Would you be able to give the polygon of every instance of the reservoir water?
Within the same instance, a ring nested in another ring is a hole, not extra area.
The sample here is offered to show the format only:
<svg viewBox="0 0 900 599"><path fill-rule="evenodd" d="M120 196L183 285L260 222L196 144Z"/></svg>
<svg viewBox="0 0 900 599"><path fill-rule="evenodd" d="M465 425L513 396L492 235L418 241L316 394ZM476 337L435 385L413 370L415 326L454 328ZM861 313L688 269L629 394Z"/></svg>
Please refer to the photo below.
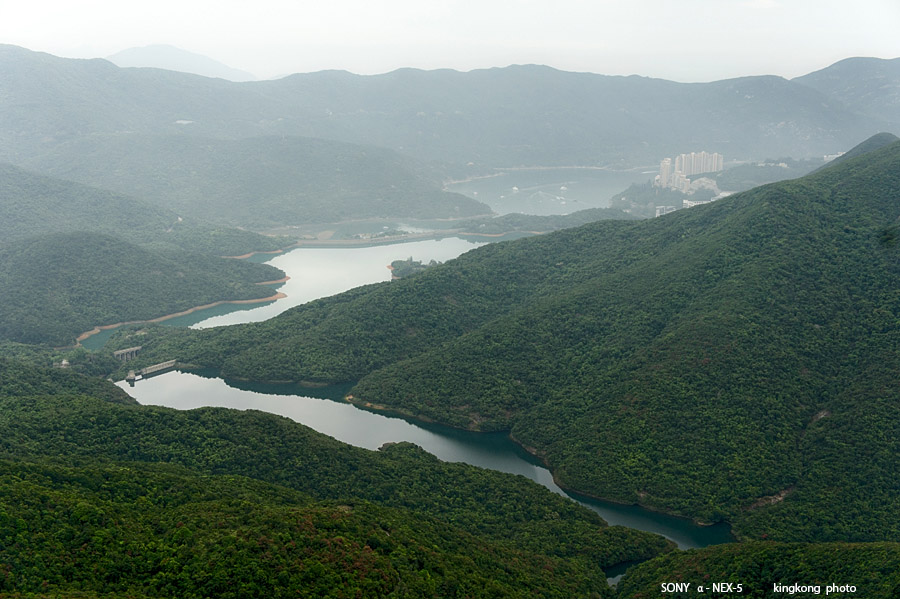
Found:
<svg viewBox="0 0 900 599"><path fill-rule="evenodd" d="M702 528L685 519L668 516L637 507L610 503L566 493L556 485L549 471L503 434L481 434L422 424L361 409L342 401L350 386L339 386L313 390L295 385L271 385L227 382L211 374L172 372L140 381L133 387L119 384L141 404L165 406L184 410L202 407L217 407L260 410L282 415L350 444L374 450L388 442L410 441L446 461L462 462L527 477L559 494L567 495L596 511L610 523L658 533L670 538L683 549L732 541L729 529L725 524ZM266 320L293 306L366 284L387 281L392 276L386 267L392 260L410 258L425 261L446 261L480 245L457 238L368 247L338 248L298 248L267 260L287 273L291 279L278 289L289 297L265 305L221 313L214 308L167 321L171 325L202 327Z"/></svg>
<svg viewBox="0 0 900 599"><path fill-rule="evenodd" d="M425 425L361 409L341 400L349 389L349 385L313 390L295 385L276 385L227 382L210 374L171 372L138 382L132 388L122 381L119 385L144 405L158 405L183 410L205 407L222 407L243 410L253 409L282 415L349 444L374 450L389 442L407 441L416 444L445 461L460 462L524 476L562 495L566 495L599 513L609 523L658 533L674 541L681 548L692 548L733 541L727 525L698 526L686 519L669 516L633 506L612 503L567 493L556 485L550 472L502 433L474 433L439 426Z"/></svg>
<svg viewBox="0 0 900 599"><path fill-rule="evenodd" d="M163 321L163 325L201 328L266 320L290 308L316 299L333 295L363 285L391 280L391 272L387 267L393 260L410 258L426 262L433 260L443 262L486 243L469 241L456 237L381 245L345 247L299 247L285 253L269 256L265 263L278 267L291 278L285 283L272 286L273 296L277 290L288 297L277 301L255 304L223 304ZM82 344L85 348L93 350L101 348L116 330L108 329L85 339Z"/></svg>
<svg viewBox="0 0 900 599"><path fill-rule="evenodd" d="M644 183L653 177L654 173L646 173L644 169L624 170L584 167L553 167L549 168L519 168L503 169L494 175L449 184L446 189L471 197L487 204L498 214L513 213L540 215L567 214L584 209L608 207L611 198L635 183Z"/></svg>

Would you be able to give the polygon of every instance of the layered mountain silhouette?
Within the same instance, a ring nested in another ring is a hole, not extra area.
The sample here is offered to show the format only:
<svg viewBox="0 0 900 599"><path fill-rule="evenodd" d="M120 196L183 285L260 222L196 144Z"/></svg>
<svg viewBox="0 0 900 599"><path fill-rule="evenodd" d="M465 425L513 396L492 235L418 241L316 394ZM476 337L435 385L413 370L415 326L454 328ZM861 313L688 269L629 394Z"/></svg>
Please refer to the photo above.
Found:
<svg viewBox="0 0 900 599"><path fill-rule="evenodd" d="M258 78L249 72L236 69L206 56L187 51L170 45L157 44L153 45L125 49L107 57L109 61L121 67L148 67L195 74L207 77L220 78L236 82L253 81Z"/></svg>
<svg viewBox="0 0 900 599"><path fill-rule="evenodd" d="M891 130L896 118L877 107L891 104L897 79L892 62L861 58L791 81L771 76L687 84L635 76L619 77L566 72L535 65L458 72L403 69L382 75L362 76L336 71L292 75L279 80L239 84L157 69L119 69L107 61L62 59L12 46L0 47L4 117L0 123L4 152L20 160L77 136L129 132L238 138L265 135L300 135L382 146L419 158L494 166L566 164L616 165L654 163L674 153L699 150L722 153L730 160L817 156L838 152L879 131ZM872 87L865 102L848 91L862 87Z"/></svg>

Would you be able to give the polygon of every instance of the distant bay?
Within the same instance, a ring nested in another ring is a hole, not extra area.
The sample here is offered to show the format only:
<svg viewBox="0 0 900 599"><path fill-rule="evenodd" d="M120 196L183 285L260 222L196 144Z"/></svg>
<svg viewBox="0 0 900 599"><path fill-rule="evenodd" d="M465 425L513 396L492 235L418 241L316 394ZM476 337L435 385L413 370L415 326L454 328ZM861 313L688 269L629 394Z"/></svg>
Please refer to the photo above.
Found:
<svg viewBox="0 0 900 599"><path fill-rule="evenodd" d="M656 174L645 172L651 167L628 170L617 170L595 167L528 167L522 168L499 169L495 175L447 184L447 189L470 197L488 205L498 214L517 213L539 215L569 214L583 209L608 207L610 199L635 183L645 183Z"/></svg>

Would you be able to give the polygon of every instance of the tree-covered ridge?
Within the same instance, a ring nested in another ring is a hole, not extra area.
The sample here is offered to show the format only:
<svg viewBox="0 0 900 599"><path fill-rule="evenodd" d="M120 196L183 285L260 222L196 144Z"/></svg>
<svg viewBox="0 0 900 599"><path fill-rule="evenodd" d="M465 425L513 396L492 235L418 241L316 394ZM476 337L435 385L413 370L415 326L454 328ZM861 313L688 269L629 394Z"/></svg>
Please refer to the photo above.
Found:
<svg viewBox="0 0 900 599"><path fill-rule="evenodd" d="M116 406L89 397L67 396L0 397L0 428L4 432L0 452L13 459L34 459L46 456L63 456L80 464L100 460L175 463L207 474L238 474L304 491L320 499L344 499L353 497L390 506L417 510L475 533L537 551L575 559L587 559L601 567L649 555L668 546L661 537L619 527L607 527L597 514L524 478L460 464L443 463L411 444L398 444L376 452L351 447L284 418L257 412L242 412L220 409L201 409L184 413L169 409L137 406Z"/></svg>
<svg viewBox="0 0 900 599"><path fill-rule="evenodd" d="M855 57L842 60L825 68L791 80L817 90L831 98L848 106L853 106L857 112L868 115L889 124L888 130L895 130L900 123L900 83L900 59L883 59L868 57Z"/></svg>
<svg viewBox="0 0 900 599"><path fill-rule="evenodd" d="M101 189L33 173L11 165L0 163L0 233L5 242L52 232L91 231L123 236L134 234L160 236L179 222L177 213L125 196Z"/></svg>
<svg viewBox="0 0 900 599"><path fill-rule="evenodd" d="M300 492L238 476L204 475L178 467L131 462L75 467L0 461L0 594L41 592L68 597L70 592L136 597L429 597L610 597L601 569L579 562L537 554L484 538L412 510L386 507L360 500L318 501Z"/></svg>
<svg viewBox="0 0 900 599"><path fill-rule="evenodd" d="M867 153L875 151L895 143L900 139L896 135L887 132L883 132L873 136L839 156L819 169L829 168L833 166L852 159ZM900 60L896 63L900 66Z"/></svg>
<svg viewBox="0 0 900 599"><path fill-rule="evenodd" d="M667 597L682 598L698 596L698 586L705 586L705 594L713 592L712 583L734 583L731 593L743 597L768 598L791 596L865 597L869 599L894 599L900 592L900 543L826 543L816 544L753 542L717 546L683 552L674 552L630 569L617 588L619 599L636 599L659 596L662 584L675 582L691 585L688 592L666 593ZM819 591L784 590L794 586L818 587ZM852 586L856 589L826 592L829 585L840 587ZM742 590L737 593L736 584L742 584ZM776 583L783 590L775 591Z"/></svg>
<svg viewBox="0 0 900 599"><path fill-rule="evenodd" d="M895 408L898 375L897 234L900 144L895 144L800 179L761 187L714 203L644 222L600 222L535 238L486 246L406 280L366 287L294 309L266 323L178 334L146 344L161 355L220 369L227 375L260 380L361 381L351 392L356 400L466 428L511 431L514 437L546 458L563 484L588 493L643 504L709 521L728 519L744 537L790 540L882 540L900 534L900 498L892 481L898 468L900 417Z"/></svg>
<svg viewBox="0 0 900 599"><path fill-rule="evenodd" d="M281 279L284 272L268 265L251 263L176 250L149 250L103 234L59 233L32 237L0 245L0 302L4 307L0 319L0 339L29 343L71 344L78 335L97 326L127 321L148 320L218 301L258 299L274 296L272 288L256 284Z"/></svg>
<svg viewBox="0 0 900 599"><path fill-rule="evenodd" d="M278 136L231 139L201 138L187 135L119 134L82 137L53 148L27 164L33 169L123 193L128 193L183 216L223 225L256 229L377 218L456 218L490 214L490 207L460 194L444 191L439 178L424 165L388 149L311 138Z"/></svg>
<svg viewBox="0 0 900 599"><path fill-rule="evenodd" d="M36 366L20 359L11 359L0 355L0 396L51 395L67 394L72 395L90 395L113 403L134 404L135 402L128 394L100 379L81 375L68 369Z"/></svg>
<svg viewBox="0 0 900 599"><path fill-rule="evenodd" d="M548 597L609 596L602 569L620 562L651 557L672 548L662 537L620 527L609 527L593 512L522 477L442 462L411 444L392 445L376 452L351 447L289 420L262 412L208 409L183 412L122 402L122 393L109 383L5 361L0 383L0 593L45 591L44 581L58 591L132 592L139 596L219 594L204 584L254 584L243 591L257 597L274 586L301 593L319 587L339 596L352 596L359 587L371 596L535 596Z"/></svg>
<svg viewBox="0 0 900 599"><path fill-rule="evenodd" d="M177 212L131 197L73 182L37 174L0 162L0 237L6 243L49 233L90 232L117 236L134 243L165 246L215 255L240 255L254 251L269 251L281 249L291 244L291 239L264 236L245 230L214 226L204 223L203 219L183 219Z"/></svg>
<svg viewBox="0 0 900 599"><path fill-rule="evenodd" d="M464 234L469 233L479 235L497 235L512 232L537 232L541 233L578 226L600 220L631 220L637 217L615 208L591 208L564 215L532 215L517 213L505 214L501 216L467 220L457 223L453 223L453 228L461 230Z"/></svg>
<svg viewBox="0 0 900 599"><path fill-rule="evenodd" d="M842 70L822 92L802 83L769 76L687 84L644 77L614 77L585 73L569 73L533 64L469 71L403 69L382 75L362 76L336 71L295 75L276 80L240 84L154 69L120 69L103 60L67 60L6 45L0 49L0 97L5 98L0 125L0 158L30 159L46 151L47 146L94 134L142 133L231 139L266 135L314 137L381 146L419 158L476 167L522 165L592 165L649 164L678 150L688 138L698 147L723 153L731 159L758 159L774 156L819 156L837 151L878 130L886 130L884 107L894 110L891 86L896 85L896 73L867 73L864 65ZM868 99L852 92L871 85Z"/></svg>

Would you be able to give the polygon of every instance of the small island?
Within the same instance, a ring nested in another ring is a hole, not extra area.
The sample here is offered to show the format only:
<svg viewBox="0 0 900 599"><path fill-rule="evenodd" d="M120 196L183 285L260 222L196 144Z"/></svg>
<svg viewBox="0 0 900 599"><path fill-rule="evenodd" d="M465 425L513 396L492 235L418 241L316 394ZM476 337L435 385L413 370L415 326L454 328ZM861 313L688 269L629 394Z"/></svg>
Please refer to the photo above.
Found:
<svg viewBox="0 0 900 599"><path fill-rule="evenodd" d="M417 261L410 257L405 260L394 260L388 267L392 272L392 280L404 278L420 272L430 267L436 266L441 263L432 259L427 265L421 261Z"/></svg>

